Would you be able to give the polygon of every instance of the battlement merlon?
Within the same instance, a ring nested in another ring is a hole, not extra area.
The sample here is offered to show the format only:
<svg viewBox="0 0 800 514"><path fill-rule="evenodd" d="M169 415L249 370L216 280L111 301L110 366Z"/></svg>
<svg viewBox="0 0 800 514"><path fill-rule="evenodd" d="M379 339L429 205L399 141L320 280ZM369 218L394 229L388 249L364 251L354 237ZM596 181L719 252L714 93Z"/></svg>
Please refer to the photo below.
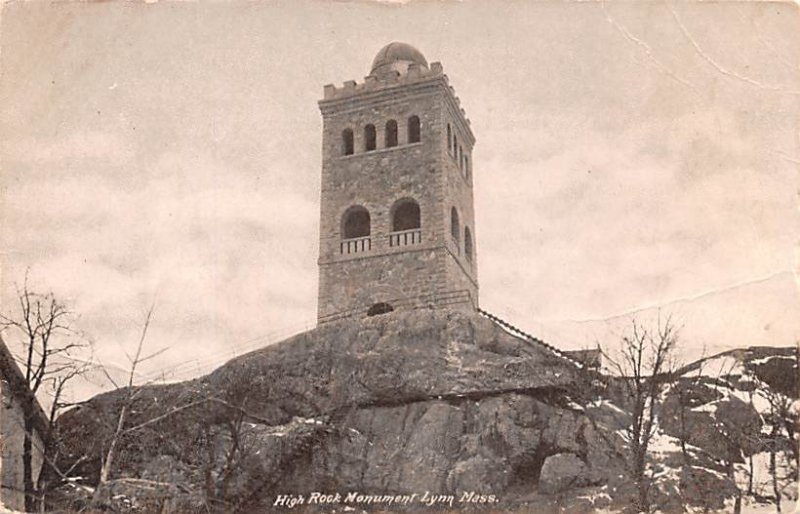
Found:
<svg viewBox="0 0 800 514"><path fill-rule="evenodd" d="M468 135L470 147L474 145L475 137L471 129L471 123L462 107L453 87L449 83L448 77L444 74L442 65L438 62L432 62L429 69L423 66L416 64L409 65L407 73L401 74L397 72L380 76L372 75L366 76L362 84L352 80L344 82L342 87L337 87L332 84L325 85L323 89L323 99L317 102L323 115L339 111L357 97L359 105L363 102L380 102L386 99L395 88L403 88L408 91L409 86L418 86L421 90L432 86L439 88L445 92L445 96L449 101L451 109L462 124L463 132Z"/></svg>

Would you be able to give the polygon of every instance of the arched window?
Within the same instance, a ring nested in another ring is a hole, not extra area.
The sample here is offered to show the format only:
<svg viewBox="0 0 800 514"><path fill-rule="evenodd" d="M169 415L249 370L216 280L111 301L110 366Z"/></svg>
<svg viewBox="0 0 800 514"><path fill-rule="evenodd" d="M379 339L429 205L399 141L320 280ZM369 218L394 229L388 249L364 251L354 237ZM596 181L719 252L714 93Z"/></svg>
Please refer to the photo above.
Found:
<svg viewBox="0 0 800 514"><path fill-rule="evenodd" d="M457 211L455 207L451 207L451 234L453 238L456 242L460 242L460 229L459 216Z"/></svg>
<svg viewBox="0 0 800 514"><path fill-rule="evenodd" d="M420 134L420 120L418 116L414 115L408 118L408 143L413 143L420 142L421 139Z"/></svg>
<svg viewBox="0 0 800 514"><path fill-rule="evenodd" d="M468 156L465 156L464 161L465 159L465 169L466 177L468 182L471 182L472 177L471 176L471 171L470 162Z"/></svg>
<svg viewBox="0 0 800 514"><path fill-rule="evenodd" d="M365 145L365 151L370 151L376 149L376 129L373 124L369 124L364 127Z"/></svg>
<svg viewBox="0 0 800 514"><path fill-rule="evenodd" d="M384 314L394 311L393 306L384 302L380 302L373 305L369 308L367 312L367 316L373 316L377 315Z"/></svg>
<svg viewBox="0 0 800 514"><path fill-rule="evenodd" d="M421 228L421 218L419 205L414 199L402 199L395 203L392 209L392 230L396 232L415 229Z"/></svg>
<svg viewBox="0 0 800 514"><path fill-rule="evenodd" d="M369 236L371 231L370 224L370 215L367 209L361 206L352 206L345 211L342 221L342 235L343 239L349 239Z"/></svg>
<svg viewBox="0 0 800 514"><path fill-rule="evenodd" d="M354 134L352 129L347 129L343 130L342 135L342 151L343 155L352 155L354 152Z"/></svg>
<svg viewBox="0 0 800 514"><path fill-rule="evenodd" d="M447 150L449 155L452 151L452 132L450 124L447 124Z"/></svg>
<svg viewBox="0 0 800 514"><path fill-rule="evenodd" d="M464 243L464 248L465 254L468 260L472 261L473 248L473 244L472 235L469 227L465 226Z"/></svg>
<svg viewBox="0 0 800 514"><path fill-rule="evenodd" d="M387 148L394 147L398 145L398 126L396 120L388 120L385 126L385 147Z"/></svg>
<svg viewBox="0 0 800 514"><path fill-rule="evenodd" d="M453 146L452 155L455 157L457 157L458 147L458 142L457 137L454 133L453 136Z"/></svg>

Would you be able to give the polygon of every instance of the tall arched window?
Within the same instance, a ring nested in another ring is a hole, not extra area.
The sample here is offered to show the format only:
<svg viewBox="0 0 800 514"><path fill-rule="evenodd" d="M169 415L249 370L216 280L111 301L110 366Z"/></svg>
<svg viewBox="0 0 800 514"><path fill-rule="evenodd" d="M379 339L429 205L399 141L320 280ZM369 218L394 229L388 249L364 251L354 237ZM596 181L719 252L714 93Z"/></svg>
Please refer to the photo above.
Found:
<svg viewBox="0 0 800 514"><path fill-rule="evenodd" d="M458 142L457 137L454 133L453 136L453 148L452 155L455 157L457 157L458 147Z"/></svg>
<svg viewBox="0 0 800 514"><path fill-rule="evenodd" d="M361 206L352 206L345 211L342 221L342 235L343 239L349 239L369 236L371 231L370 219L370 215L367 209Z"/></svg>
<svg viewBox="0 0 800 514"><path fill-rule="evenodd" d="M451 207L451 234L453 238L456 242L460 242L460 227L459 216L457 211L455 207Z"/></svg>
<svg viewBox="0 0 800 514"><path fill-rule="evenodd" d="M352 155L354 152L354 134L352 129L347 129L343 130L342 135L342 155Z"/></svg>
<svg viewBox="0 0 800 514"><path fill-rule="evenodd" d="M447 124L447 150L449 155L452 151L452 132L450 124Z"/></svg>
<svg viewBox="0 0 800 514"><path fill-rule="evenodd" d="M396 120L388 120L385 126L385 147L389 148L394 147L398 145L398 126Z"/></svg>
<svg viewBox="0 0 800 514"><path fill-rule="evenodd" d="M471 261L473 256L473 244L472 235L469 227L465 226L464 243L464 249L466 258Z"/></svg>
<svg viewBox="0 0 800 514"><path fill-rule="evenodd" d="M412 199L402 199L395 203L392 209L392 231L401 231L421 228L421 219L419 203Z"/></svg>
<svg viewBox="0 0 800 514"><path fill-rule="evenodd" d="M369 124L364 127L365 145L365 151L370 151L376 149L376 129L373 124Z"/></svg>
<svg viewBox="0 0 800 514"><path fill-rule="evenodd" d="M421 139L420 134L420 120L418 116L414 115L408 118L408 143L413 143L420 142Z"/></svg>
<svg viewBox="0 0 800 514"><path fill-rule="evenodd" d="M471 176L471 170L469 158L468 156L465 156L465 168L466 178L468 182L471 182L472 177Z"/></svg>

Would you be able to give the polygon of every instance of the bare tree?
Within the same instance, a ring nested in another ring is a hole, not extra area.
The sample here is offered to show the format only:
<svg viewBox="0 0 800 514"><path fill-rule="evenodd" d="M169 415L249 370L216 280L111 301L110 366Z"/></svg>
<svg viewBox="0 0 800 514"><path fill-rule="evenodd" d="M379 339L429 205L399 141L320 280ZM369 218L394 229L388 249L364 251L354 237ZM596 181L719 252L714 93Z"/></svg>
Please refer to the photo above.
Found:
<svg viewBox="0 0 800 514"><path fill-rule="evenodd" d="M233 507L235 498L230 493L229 488L232 480L236 478L242 471L246 459L251 455L254 442L254 420L249 419L245 410L230 405L230 417L220 424L203 423L200 431L202 440L197 446L204 449L205 453L201 468L204 484L206 508L210 511L229 510Z"/></svg>
<svg viewBox="0 0 800 514"><path fill-rule="evenodd" d="M771 427L769 434L764 438L764 442L769 452L769 472L771 477L772 487L777 512L781 513L783 492L787 484L797 483L800 458L795 437L796 428L800 419L797 413L792 409L793 399L768 387L759 392L768 400L770 409L766 421ZM779 464L782 454L785 462L785 471L782 476Z"/></svg>
<svg viewBox="0 0 800 514"><path fill-rule="evenodd" d="M31 394L24 396L23 415L23 482L26 510L34 509L38 498L46 487L41 481L43 474L40 473L38 484L34 479L33 459L35 424L37 414L36 397L47 395L50 406L47 430L42 436L43 444L42 452L45 463L52 463L51 453L55 445L52 435L55 418L61 409L65 407L64 396L68 383L88 370L89 364L86 354L92 350L88 341L77 333L74 327L74 316L63 303L56 298L52 292L44 294L36 293L29 288L27 273L23 285L17 289L17 312L0 312L0 329L7 333L11 333L22 349L21 355L14 356L22 370L26 384Z"/></svg>
<svg viewBox="0 0 800 514"><path fill-rule="evenodd" d="M154 306L151 306L147 313L134 355L127 355L129 366L126 383L122 386L114 380L105 368L101 368L111 383L119 390L125 390L119 414L116 419L114 430L101 462L100 477L92 499L92 504L99 505L105 503L108 499L109 489L108 485L122 436L126 431L126 423L132 407L141 389L134 388L134 382L136 375L137 369L141 363L161 353L161 351L146 357L142 356L143 347L152 318Z"/></svg>
<svg viewBox="0 0 800 514"><path fill-rule="evenodd" d="M605 356L619 376L627 399L630 403L631 419L625 430L629 471L636 488L635 506L638 512L650 513L650 496L651 478L647 472L647 466L650 444L655 433L656 412L660 401L660 394L663 386L671 380L672 357L678 341L677 331L670 316L663 323L660 318L654 330L633 319L629 331L622 336L618 356Z"/></svg>
<svg viewBox="0 0 800 514"><path fill-rule="evenodd" d="M706 353L704 348L699 359L697 361L697 368L694 370L695 376L683 376L675 377L673 388L677 396L678 402L678 411L679 431L678 438L680 443L683 462L684 466L689 466L691 461L687 445L689 444L690 436L690 424L687 419L687 415L691 408L691 393L702 384Z"/></svg>

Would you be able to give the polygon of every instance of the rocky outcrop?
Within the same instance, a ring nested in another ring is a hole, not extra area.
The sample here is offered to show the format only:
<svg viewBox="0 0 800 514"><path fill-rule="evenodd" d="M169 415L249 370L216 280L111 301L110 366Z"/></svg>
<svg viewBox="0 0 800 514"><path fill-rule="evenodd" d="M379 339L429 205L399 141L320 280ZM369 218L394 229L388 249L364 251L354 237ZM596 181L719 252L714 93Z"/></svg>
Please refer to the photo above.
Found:
<svg viewBox="0 0 800 514"><path fill-rule="evenodd" d="M147 512L273 512L277 501L294 502L292 512L340 510L344 506L375 512L412 508L426 494L456 503L486 508L488 512L591 513L598 509L629 510L636 489L623 464L628 452L625 429L632 421L619 380L584 370L550 348L509 334L502 327L474 312L420 310L331 323L233 360L203 378L183 383L121 390L101 395L63 415L57 424L63 443L58 466L82 477L84 487L94 487L122 405L129 410L107 496L116 510ZM796 359L783 350L753 348L723 354L684 369L665 386L648 457L651 502L663 512L683 512L686 506L711 510L725 508L746 489L732 479L734 472L769 461L769 451L779 451L781 462L797 461L792 406L796 384ZM72 483L69 495L49 497L68 510L85 506L90 490ZM377 495L410 499L411 504L368 504ZM330 492L330 504L310 503L314 492ZM778 416L774 403L779 400L789 411ZM770 478L756 472L756 489ZM344 505L349 491L361 496Z"/></svg>
<svg viewBox="0 0 800 514"><path fill-rule="evenodd" d="M572 401L587 384L575 364L545 347L515 337L476 313L421 310L332 323L231 361L204 378L185 383L137 389L127 427L139 427L126 432L114 476L169 484L188 495L183 504L188 510L201 503L213 509L268 509L280 494L304 494L319 491L389 494L472 494L508 504L537 495L543 469L550 492L574 486L603 485L615 459L595 424ZM99 396L58 421L65 440L62 468L76 465L90 481L98 476L99 460L111 437L110 429L126 396L123 390ZM166 508L180 511L173 494Z"/></svg>

